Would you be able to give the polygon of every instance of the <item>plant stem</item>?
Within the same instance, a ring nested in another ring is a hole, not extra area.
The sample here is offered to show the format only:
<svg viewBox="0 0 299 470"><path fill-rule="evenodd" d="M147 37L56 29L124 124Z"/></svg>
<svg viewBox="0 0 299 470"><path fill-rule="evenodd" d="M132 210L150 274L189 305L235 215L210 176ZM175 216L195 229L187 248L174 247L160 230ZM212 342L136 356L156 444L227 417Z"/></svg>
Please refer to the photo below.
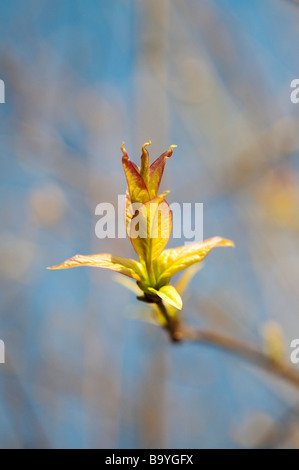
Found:
<svg viewBox="0 0 299 470"><path fill-rule="evenodd" d="M168 313L168 312L162 300L161 300L157 302L156 303L166 322L165 328L168 332L171 340L173 342L177 342L181 341L182 337L182 333L179 320L175 317L171 317Z"/></svg>
<svg viewBox="0 0 299 470"><path fill-rule="evenodd" d="M278 361L273 359L265 353L255 348L244 343L216 332L193 329L184 329L181 333L181 340L204 343L222 349L246 360L255 364L266 371L271 373L284 379L295 386L299 388L299 373L293 367L282 361Z"/></svg>
<svg viewBox="0 0 299 470"><path fill-rule="evenodd" d="M275 360L262 351L240 341L226 336L216 332L191 328L183 328L181 324L177 318L169 316L166 308L163 302L159 301L157 304L166 321L165 328L169 334L171 341L175 343L185 341L202 343L219 348L256 365L265 371L284 379L291 384L299 388L299 372L285 362Z"/></svg>

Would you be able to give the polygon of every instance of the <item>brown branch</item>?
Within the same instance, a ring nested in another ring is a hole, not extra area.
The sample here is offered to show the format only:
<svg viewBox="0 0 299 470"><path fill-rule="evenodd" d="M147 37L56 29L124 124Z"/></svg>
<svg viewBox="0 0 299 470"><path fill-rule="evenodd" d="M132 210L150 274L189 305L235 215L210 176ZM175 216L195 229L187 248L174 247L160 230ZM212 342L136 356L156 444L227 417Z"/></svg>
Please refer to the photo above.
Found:
<svg viewBox="0 0 299 470"><path fill-rule="evenodd" d="M233 354L254 364L267 372L282 378L291 384L299 388L299 372L285 362L275 360L265 353L247 344L233 338L228 337L220 333L209 331L182 327L178 319L174 317L170 317L163 302L159 301L157 304L166 321L165 329L168 333L172 342L180 342L185 341L198 342L219 348Z"/></svg>
<svg viewBox="0 0 299 470"><path fill-rule="evenodd" d="M263 352L247 344L240 341L215 332L195 329L182 329L181 340L204 343L221 349L231 353L248 361L255 364L267 372L271 373L285 380L295 386L299 388L299 373L293 367L282 361L275 360Z"/></svg>
<svg viewBox="0 0 299 470"><path fill-rule="evenodd" d="M182 338L182 332L180 323L177 317L171 317L168 312L162 300L157 301L159 302L155 302L166 321L165 328L165 329L169 334L170 338L172 342L180 342Z"/></svg>

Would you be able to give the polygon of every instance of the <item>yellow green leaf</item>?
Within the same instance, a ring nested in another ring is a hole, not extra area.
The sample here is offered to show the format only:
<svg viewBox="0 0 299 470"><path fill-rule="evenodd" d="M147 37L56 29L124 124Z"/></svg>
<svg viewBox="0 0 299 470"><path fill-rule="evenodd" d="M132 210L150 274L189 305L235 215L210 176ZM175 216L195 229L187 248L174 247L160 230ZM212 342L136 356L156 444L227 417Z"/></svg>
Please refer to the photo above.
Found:
<svg viewBox="0 0 299 470"><path fill-rule="evenodd" d="M128 189L127 189L125 197L125 225L127 233L128 233L128 226L134 214L133 208L130 196Z"/></svg>
<svg viewBox="0 0 299 470"><path fill-rule="evenodd" d="M174 284L174 286L179 294L182 296L185 292L187 288L189 283L196 273L203 268L204 264L205 263L201 263L199 264L193 265L188 268L182 273L178 279ZM172 306L168 306L167 310L170 317L174 317L176 314L177 309L176 308Z"/></svg>
<svg viewBox="0 0 299 470"><path fill-rule="evenodd" d="M191 280L195 275L198 271L202 269L204 265L204 263L203 263L191 266L182 273L175 284L174 284L176 289L179 293L181 295L185 292Z"/></svg>
<svg viewBox="0 0 299 470"><path fill-rule="evenodd" d="M149 200L149 193L145 182L139 172L138 168L129 158L123 144L122 143L121 149L123 153L122 161L124 170L126 176L130 198L132 203L138 202L143 203Z"/></svg>
<svg viewBox="0 0 299 470"><path fill-rule="evenodd" d="M174 287L170 285L165 285L158 290L151 288L147 289L151 292L154 293L160 297L165 302L179 310L181 310L183 305L182 300L180 295Z"/></svg>
<svg viewBox="0 0 299 470"><path fill-rule="evenodd" d="M54 266L48 267L48 269L66 269L81 266L90 266L99 267L112 270L118 272L136 280L139 281L143 279L142 268L141 264L134 260L108 254L94 254L85 256L81 255L76 255L73 257L58 265Z"/></svg>
<svg viewBox="0 0 299 470"><path fill-rule="evenodd" d="M130 221L128 229L130 239L135 250L139 257L144 260L147 266L151 265L151 261L158 257L162 252L169 240L172 228L172 214L168 204L164 199L165 192L164 194L142 205Z"/></svg>
<svg viewBox="0 0 299 470"><path fill-rule="evenodd" d="M154 262L154 269L159 283L168 282L169 278L180 271L189 267L190 266L203 260L214 247L223 246L234 246L234 243L230 240L224 239L220 237L214 237L199 243L192 243L187 245L172 249L165 250Z"/></svg>
<svg viewBox="0 0 299 470"><path fill-rule="evenodd" d="M145 147L152 144L150 140L149 142L145 143L142 147L141 163L140 174L144 181L147 186L149 182L149 155L147 150Z"/></svg>
<svg viewBox="0 0 299 470"><path fill-rule="evenodd" d="M164 169L166 161L166 159L170 158L173 152L172 149L176 147L176 145L171 145L168 151L165 152L152 163L149 170L149 178L148 189L151 200L157 196L160 184Z"/></svg>

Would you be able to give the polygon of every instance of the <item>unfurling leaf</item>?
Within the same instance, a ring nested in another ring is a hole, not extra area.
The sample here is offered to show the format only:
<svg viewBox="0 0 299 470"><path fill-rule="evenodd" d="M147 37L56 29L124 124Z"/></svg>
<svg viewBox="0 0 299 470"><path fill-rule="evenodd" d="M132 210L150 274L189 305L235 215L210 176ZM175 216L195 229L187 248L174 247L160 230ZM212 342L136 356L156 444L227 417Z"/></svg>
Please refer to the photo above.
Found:
<svg viewBox="0 0 299 470"><path fill-rule="evenodd" d="M140 174L144 181L147 187L148 187L149 179L149 155L147 150L145 147L152 144L150 140L149 142L145 143L142 147L141 163Z"/></svg>
<svg viewBox="0 0 299 470"><path fill-rule="evenodd" d="M166 159L170 158L173 152L172 149L176 147L176 145L171 145L168 151L165 152L152 163L149 170L149 180L148 187L150 198L151 199L155 198L158 194L160 184L164 169L166 161Z"/></svg>
<svg viewBox="0 0 299 470"><path fill-rule="evenodd" d="M76 267L81 266L90 266L99 267L112 270L118 272L136 280L139 281L143 279L142 265L138 262L134 260L108 254L94 254L85 256L81 255L76 255L73 257L58 265L49 267L48 269L64 269Z"/></svg>
<svg viewBox="0 0 299 470"><path fill-rule="evenodd" d="M179 310L181 310L183 305L181 297L177 291L174 286L168 285L166 285L157 290L153 288L149 288L149 291L159 296L165 302Z"/></svg>
<svg viewBox="0 0 299 470"><path fill-rule="evenodd" d="M176 289L179 293L181 295L185 292L189 284L192 279L197 273L200 270L204 267L204 263L202 263L197 265L193 265L186 269L186 271L182 273L178 279L174 284Z"/></svg>
<svg viewBox="0 0 299 470"><path fill-rule="evenodd" d="M152 200L140 206L140 207L129 223L128 228L129 237L136 252L139 256L149 266L152 261L160 255L167 244L171 234L172 228L172 214L168 204L164 199L164 194Z"/></svg>
<svg viewBox="0 0 299 470"><path fill-rule="evenodd" d="M189 267L190 266L203 260L214 247L223 246L234 246L234 243L230 240L224 239L220 237L214 237L199 243L194 243L176 248L166 250L154 261L154 268L160 285L168 281L169 278L180 271Z"/></svg>
<svg viewBox="0 0 299 470"><path fill-rule="evenodd" d="M173 341L178 341L181 334L177 334L179 322L177 310L182 310L182 303L181 294L192 277L199 268L192 265L203 260L212 249L217 246L234 246L234 242L218 237L211 238L201 243L195 243L164 251L170 237L172 229L172 213L164 197L168 191L158 195L161 180L167 159L171 157L175 145L170 146L169 150L163 153L150 165L148 152L146 147L152 143L149 141L142 146L141 163L140 168L130 160L123 143L121 147L122 153L122 162L128 186L125 201L125 222L126 232L135 250L139 257L139 261L116 256L109 254L77 255L56 266L47 269L65 269L80 266L93 266L108 269L125 275L135 280L136 284L128 279L121 283L138 295L137 299L154 306L155 312L155 318L161 325L169 327ZM172 276L188 267L192 267L177 282L174 287L169 284ZM167 313L163 303L167 304ZM172 318L173 323L169 323Z"/></svg>
<svg viewBox="0 0 299 470"><path fill-rule="evenodd" d="M128 189L130 197L131 203L139 202L144 203L149 200L149 193L145 182L139 172L139 168L129 158L123 144L121 148L123 154L122 161L128 185Z"/></svg>

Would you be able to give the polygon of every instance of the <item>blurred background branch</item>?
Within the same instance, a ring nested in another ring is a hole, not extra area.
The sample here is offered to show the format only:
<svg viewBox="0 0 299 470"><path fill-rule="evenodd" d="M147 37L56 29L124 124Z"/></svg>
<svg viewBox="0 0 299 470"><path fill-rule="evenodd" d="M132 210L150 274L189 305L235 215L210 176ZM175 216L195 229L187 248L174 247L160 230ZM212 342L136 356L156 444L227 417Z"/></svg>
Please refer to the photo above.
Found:
<svg viewBox="0 0 299 470"><path fill-rule="evenodd" d="M251 360L297 384L297 368L275 363L253 346L260 343L265 325L275 322L283 333L288 362L290 340L298 336L299 276L298 216L299 196L298 138L299 106L290 102L290 83L298 74L299 11L295 2L278 0L222 1L136 1L104 2L16 0L1 3L0 79L5 81L6 103L0 105L1 133L0 219L0 338L4 341L10 365L0 366L0 447L113 447L144 448L251 447L260 446L299 448L298 412L290 419L283 418L298 405L298 390L252 369L237 367L232 357L210 348L194 348L191 340L171 349L152 324L131 320L144 315L134 296L112 283L108 273L90 269L54 274L44 268L76 253L111 252L132 258L133 252L126 239L96 239L94 209L99 202L117 203L117 195L125 192L125 182L121 169L120 143L124 140L130 156L137 161L142 143L151 138L153 159L173 143L179 145L169 162L163 185L171 189L170 202L204 202L204 238L217 234L236 241L234 253L211 254L204 269L192 281L183 321L200 332L196 338ZM171 240L171 245L181 245L186 240ZM274 438L266 438L275 429Z"/></svg>

